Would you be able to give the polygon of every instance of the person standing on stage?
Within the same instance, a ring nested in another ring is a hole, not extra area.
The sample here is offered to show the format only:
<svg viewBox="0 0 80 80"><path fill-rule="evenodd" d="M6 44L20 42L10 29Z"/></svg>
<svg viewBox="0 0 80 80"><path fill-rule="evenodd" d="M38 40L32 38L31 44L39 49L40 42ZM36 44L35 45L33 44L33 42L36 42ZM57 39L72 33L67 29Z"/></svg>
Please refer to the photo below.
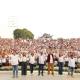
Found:
<svg viewBox="0 0 80 80"><path fill-rule="evenodd" d="M63 74L63 70L64 62L65 55L64 55L61 53L60 52L58 59L58 64L59 70L58 71L59 75L62 75Z"/></svg>
<svg viewBox="0 0 80 80"><path fill-rule="evenodd" d="M71 54L68 61L68 68L69 66L68 75L74 76L73 75L73 73L76 65L75 64L76 61L74 56L75 55Z"/></svg>
<svg viewBox="0 0 80 80"><path fill-rule="evenodd" d="M27 54L23 52L22 57L21 69L21 73L22 75L26 75L27 73L27 67L28 55Z"/></svg>
<svg viewBox="0 0 80 80"><path fill-rule="evenodd" d="M44 66L46 59L45 54L42 53L44 52L40 52L40 54L38 56L38 64L39 66L38 75L40 75L40 73L43 77ZM41 73L40 72L41 70Z"/></svg>
<svg viewBox="0 0 80 80"><path fill-rule="evenodd" d="M29 57L30 69L30 73L33 74L34 67L36 60L36 58L33 52L32 52Z"/></svg>
<svg viewBox="0 0 80 80"><path fill-rule="evenodd" d="M10 54L10 61L12 66L13 72L13 78L18 77L18 69L19 59L19 55L17 54L16 53L15 49L12 54L11 56Z"/></svg>
<svg viewBox="0 0 80 80"><path fill-rule="evenodd" d="M48 76L50 73L50 69L53 76L54 74L54 56L52 52L52 48L50 47L49 47L47 59L48 67Z"/></svg>

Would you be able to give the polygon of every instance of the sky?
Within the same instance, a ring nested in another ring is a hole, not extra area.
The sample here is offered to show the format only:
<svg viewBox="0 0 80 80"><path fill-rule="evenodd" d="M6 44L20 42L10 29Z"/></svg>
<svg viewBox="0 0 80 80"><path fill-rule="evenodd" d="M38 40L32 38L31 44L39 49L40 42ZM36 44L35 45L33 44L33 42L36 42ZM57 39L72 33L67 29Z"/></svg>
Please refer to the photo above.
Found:
<svg viewBox="0 0 80 80"><path fill-rule="evenodd" d="M44 33L48 33L54 36L52 37L55 38L60 38L58 37L67 38L76 38L80 37L80 0L0 0L0 36L3 38L13 38L13 30L17 29L18 28L26 28L33 32L34 36L35 34L35 38L41 37L40 36Z"/></svg>

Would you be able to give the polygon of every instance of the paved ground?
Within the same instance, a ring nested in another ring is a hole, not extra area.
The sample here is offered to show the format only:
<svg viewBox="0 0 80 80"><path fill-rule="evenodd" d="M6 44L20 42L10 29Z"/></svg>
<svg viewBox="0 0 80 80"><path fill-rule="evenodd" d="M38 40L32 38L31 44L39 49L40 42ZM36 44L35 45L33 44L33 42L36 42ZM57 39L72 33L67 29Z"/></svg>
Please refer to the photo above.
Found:
<svg viewBox="0 0 80 80"><path fill-rule="evenodd" d="M44 76L38 76L38 74L36 70L32 76L29 71L28 74L25 76L21 76L20 71L19 73L19 77L17 78L13 78L12 75L12 71L0 71L0 80L80 80L80 73L75 73L73 77L67 75L67 73L64 73L64 75L58 75L56 71L53 77L53 75L47 75L47 72L44 73Z"/></svg>

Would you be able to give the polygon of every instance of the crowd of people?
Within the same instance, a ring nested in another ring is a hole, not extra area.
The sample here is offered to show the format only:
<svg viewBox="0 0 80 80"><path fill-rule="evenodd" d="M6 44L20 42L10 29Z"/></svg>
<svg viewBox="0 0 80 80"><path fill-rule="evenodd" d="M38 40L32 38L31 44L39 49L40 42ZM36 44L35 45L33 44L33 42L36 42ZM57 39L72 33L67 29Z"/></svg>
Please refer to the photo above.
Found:
<svg viewBox="0 0 80 80"><path fill-rule="evenodd" d="M42 38L30 40L30 39L25 40L21 39L15 39L17 40L13 39L10 39L0 38L0 55L5 55L10 54L13 49L15 48L16 52L18 53L22 51L22 50L27 51L29 52L33 50L35 52L36 52L40 51L43 46L45 52L46 50L48 47L48 46L52 46L52 48L56 51L54 52L58 53L59 49L63 49L64 52L68 51L66 52L68 52L72 50L73 50L77 53L79 53L80 51L80 38L65 39L59 38L61 39L56 39L46 38Z"/></svg>
<svg viewBox="0 0 80 80"><path fill-rule="evenodd" d="M0 68L1 66L12 65L13 71L13 77L18 77L18 65L22 66L21 67L21 74L23 75L27 75L27 64L29 63L30 68L30 72L32 75L34 70L34 66L37 62L38 67L39 65L38 71L38 75L40 75L40 73L43 77L44 66L47 63L48 76L50 73L51 70L51 74L54 75L54 65L57 61L58 71L59 75L62 75L63 73L64 61L65 63L65 64L68 68L68 74L72 76L73 76L74 69L75 69L77 61L80 64L80 38L65 39L59 38L60 39L44 38L40 38L31 40L31 39L24 40L22 39L6 39L0 38ZM78 68L79 66L79 65L77 66Z"/></svg>

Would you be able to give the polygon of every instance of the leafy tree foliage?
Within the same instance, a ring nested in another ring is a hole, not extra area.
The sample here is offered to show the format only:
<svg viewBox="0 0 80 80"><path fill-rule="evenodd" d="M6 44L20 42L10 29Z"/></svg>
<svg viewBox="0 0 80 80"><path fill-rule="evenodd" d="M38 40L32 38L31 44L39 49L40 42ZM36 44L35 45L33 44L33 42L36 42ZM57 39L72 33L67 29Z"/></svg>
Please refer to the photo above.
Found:
<svg viewBox="0 0 80 80"><path fill-rule="evenodd" d="M13 33L14 37L14 39L22 38L23 39L33 39L34 37L33 33L30 31L24 28L25 29L15 29Z"/></svg>

